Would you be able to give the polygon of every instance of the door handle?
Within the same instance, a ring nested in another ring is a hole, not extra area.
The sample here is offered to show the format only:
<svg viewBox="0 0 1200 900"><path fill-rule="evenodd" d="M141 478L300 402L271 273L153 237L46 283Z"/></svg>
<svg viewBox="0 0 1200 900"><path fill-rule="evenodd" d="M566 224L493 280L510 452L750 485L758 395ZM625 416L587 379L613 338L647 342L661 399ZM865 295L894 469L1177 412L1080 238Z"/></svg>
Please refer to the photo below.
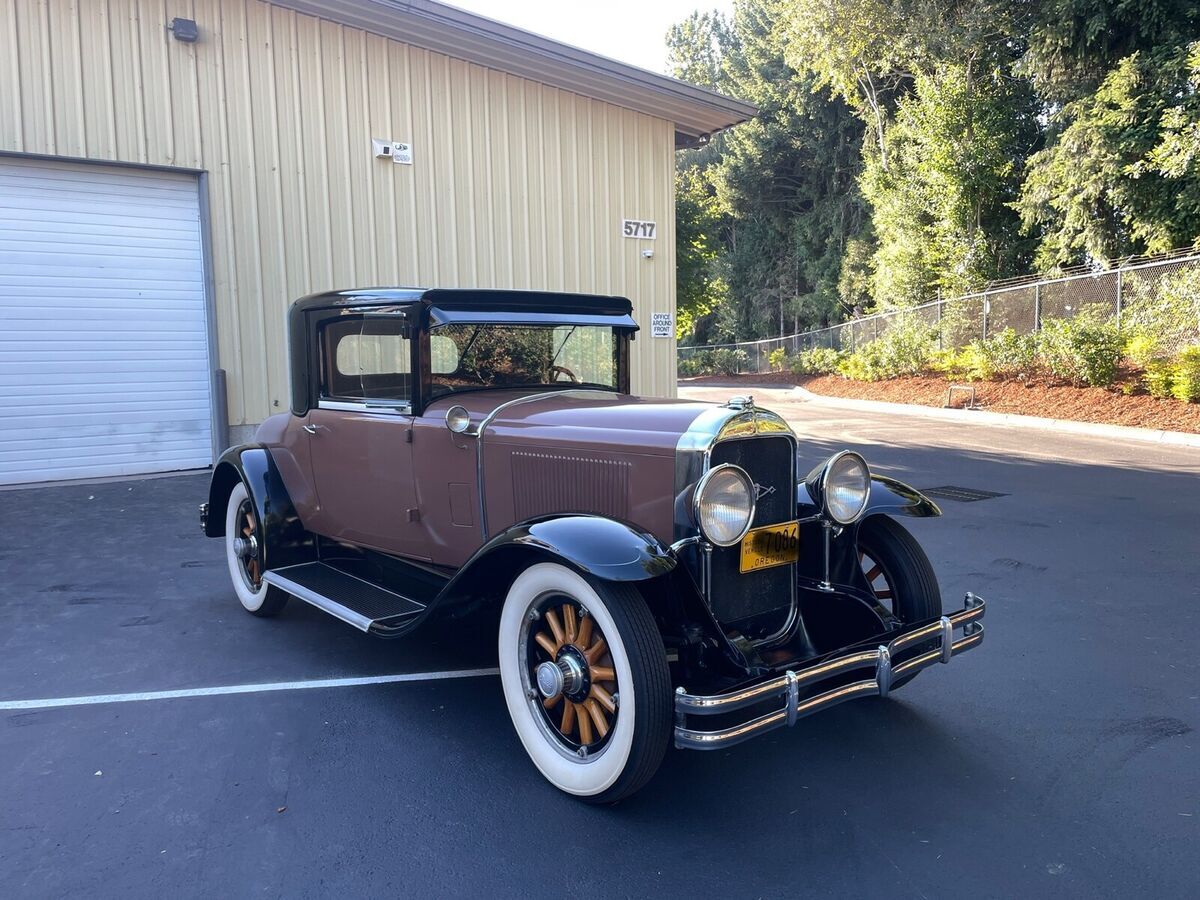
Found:
<svg viewBox="0 0 1200 900"><path fill-rule="evenodd" d="M302 426L305 431L311 435L316 435L320 431L320 426L312 424L306 424Z"/></svg>

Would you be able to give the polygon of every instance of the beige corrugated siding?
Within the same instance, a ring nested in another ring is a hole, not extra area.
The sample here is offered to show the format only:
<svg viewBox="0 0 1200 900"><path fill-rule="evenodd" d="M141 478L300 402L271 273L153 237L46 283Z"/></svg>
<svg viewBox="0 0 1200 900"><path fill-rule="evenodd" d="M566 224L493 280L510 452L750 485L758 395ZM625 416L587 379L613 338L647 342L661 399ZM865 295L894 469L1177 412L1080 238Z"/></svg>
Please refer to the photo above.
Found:
<svg viewBox="0 0 1200 900"><path fill-rule="evenodd" d="M456 287L505 287L623 294L631 298L643 330L634 345L633 389L647 394L674 395L674 340L650 338L650 312L674 312L673 123L268 4L229 0L0 0L0 151L197 169L207 172L219 363L228 373L231 423L255 423L288 404L284 314L290 299L322 289L385 284ZM412 142L414 166L373 159L371 137ZM627 217L657 221L658 240L636 241L620 237L620 221ZM197 20L202 39L191 46L174 40L164 27L174 16ZM655 250L653 261L641 258L643 248Z"/></svg>

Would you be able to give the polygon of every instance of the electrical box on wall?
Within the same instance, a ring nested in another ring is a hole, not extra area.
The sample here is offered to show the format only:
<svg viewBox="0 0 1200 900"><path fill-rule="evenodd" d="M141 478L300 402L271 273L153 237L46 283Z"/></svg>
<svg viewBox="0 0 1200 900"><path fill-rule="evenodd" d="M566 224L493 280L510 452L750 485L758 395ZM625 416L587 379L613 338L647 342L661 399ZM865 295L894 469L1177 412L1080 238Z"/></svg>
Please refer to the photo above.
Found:
<svg viewBox="0 0 1200 900"><path fill-rule="evenodd" d="M393 141L382 139L372 138L372 146L374 157L380 159L390 159L397 164L413 165L412 147L410 143Z"/></svg>

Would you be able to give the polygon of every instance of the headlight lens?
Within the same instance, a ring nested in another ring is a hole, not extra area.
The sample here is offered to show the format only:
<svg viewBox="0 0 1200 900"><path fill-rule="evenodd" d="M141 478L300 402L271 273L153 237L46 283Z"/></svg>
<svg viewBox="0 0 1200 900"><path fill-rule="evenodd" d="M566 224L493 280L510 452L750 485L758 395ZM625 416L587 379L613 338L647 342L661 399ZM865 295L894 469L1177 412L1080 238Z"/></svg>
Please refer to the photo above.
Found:
<svg viewBox="0 0 1200 900"><path fill-rule="evenodd" d="M730 546L740 541L748 531L754 515L755 503L755 493L753 483L745 471L735 465L725 464L711 469L700 481L696 488L695 501L695 514L697 523L704 537L717 546Z"/></svg>
<svg viewBox="0 0 1200 900"><path fill-rule="evenodd" d="M844 525L854 522L864 510L868 500L870 485L870 473L865 460L857 453L846 451L834 457L827 465L823 482L824 505L827 513L836 523Z"/></svg>

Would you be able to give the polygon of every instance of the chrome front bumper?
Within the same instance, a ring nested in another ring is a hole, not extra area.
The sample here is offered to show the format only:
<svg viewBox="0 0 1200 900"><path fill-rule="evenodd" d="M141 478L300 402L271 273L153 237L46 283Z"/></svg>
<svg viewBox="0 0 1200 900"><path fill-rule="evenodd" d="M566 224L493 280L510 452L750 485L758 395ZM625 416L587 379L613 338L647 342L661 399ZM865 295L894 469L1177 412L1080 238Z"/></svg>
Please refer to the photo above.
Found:
<svg viewBox="0 0 1200 900"><path fill-rule="evenodd" d="M877 695L886 697L894 681L937 663L949 663L953 656L978 646L983 641L983 627L979 622L985 611L984 600L968 592L963 609L932 623L902 634L873 650L855 651L728 693L712 695L693 695L680 686L675 693L675 745L680 748L715 749L730 746L779 727L793 725L798 719L858 697ZM698 730L687 727L687 717L726 714L776 698L784 699L780 708L740 724L713 731ZM859 669L873 669L874 677L845 684L801 698L803 694L825 682ZM937 647L893 666L892 658L906 649L932 638L939 638ZM954 638L955 629L961 629L962 637Z"/></svg>

